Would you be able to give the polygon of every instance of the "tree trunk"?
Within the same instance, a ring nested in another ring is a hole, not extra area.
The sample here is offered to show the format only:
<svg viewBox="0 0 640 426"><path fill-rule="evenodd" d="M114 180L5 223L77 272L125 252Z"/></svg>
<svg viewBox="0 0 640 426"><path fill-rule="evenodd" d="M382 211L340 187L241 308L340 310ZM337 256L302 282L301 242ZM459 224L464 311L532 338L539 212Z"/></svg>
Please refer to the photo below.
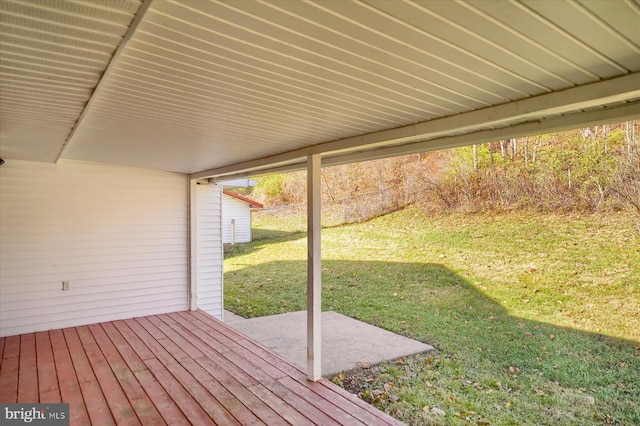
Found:
<svg viewBox="0 0 640 426"><path fill-rule="evenodd" d="M517 151L517 140L516 138L512 138L509 140L510 144L510 158L511 162L514 162L516 157Z"/></svg>
<svg viewBox="0 0 640 426"><path fill-rule="evenodd" d="M492 145L492 143L489 143L489 149L491 165L491 169L493 170L495 166L494 161L494 153Z"/></svg>
<svg viewBox="0 0 640 426"><path fill-rule="evenodd" d="M504 161L506 156L506 151L505 140L500 140L499 143L500 143L501 155L502 160Z"/></svg>
<svg viewBox="0 0 640 426"><path fill-rule="evenodd" d="M473 167L475 172L479 171L478 170L478 159L477 144L473 144Z"/></svg>

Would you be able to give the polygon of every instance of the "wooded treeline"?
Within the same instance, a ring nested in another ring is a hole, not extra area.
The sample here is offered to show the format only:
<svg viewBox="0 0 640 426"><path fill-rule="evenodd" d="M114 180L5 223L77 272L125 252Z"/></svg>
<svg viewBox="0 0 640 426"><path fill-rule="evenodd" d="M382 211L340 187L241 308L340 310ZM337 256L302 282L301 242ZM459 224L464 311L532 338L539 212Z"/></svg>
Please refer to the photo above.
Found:
<svg viewBox="0 0 640 426"><path fill-rule="evenodd" d="M503 140L460 148L325 168L322 172L323 186L323 200L327 214L337 215L337 223L363 220L416 203L431 211L458 211L469 212L532 209L540 211L572 211L589 212L607 210L629 209L640 216L640 121L632 121L615 124L597 126L563 132ZM251 196L271 207L305 204L306 196L306 180L304 171L259 178Z"/></svg>

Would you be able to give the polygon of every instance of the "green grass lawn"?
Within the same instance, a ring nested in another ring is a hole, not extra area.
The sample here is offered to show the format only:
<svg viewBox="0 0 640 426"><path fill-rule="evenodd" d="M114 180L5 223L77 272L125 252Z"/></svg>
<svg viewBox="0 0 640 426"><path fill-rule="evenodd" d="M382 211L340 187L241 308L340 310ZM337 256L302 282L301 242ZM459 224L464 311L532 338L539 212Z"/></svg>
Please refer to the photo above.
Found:
<svg viewBox="0 0 640 426"><path fill-rule="evenodd" d="M437 351L341 375L333 379L407 424L579 424L640 424L640 237L624 214L577 216L528 214L427 216L414 207L367 222L323 230L323 310L332 310L433 345ZM305 309L306 241L299 218L273 220L257 218L254 243L227 248L225 264L225 307L247 318Z"/></svg>

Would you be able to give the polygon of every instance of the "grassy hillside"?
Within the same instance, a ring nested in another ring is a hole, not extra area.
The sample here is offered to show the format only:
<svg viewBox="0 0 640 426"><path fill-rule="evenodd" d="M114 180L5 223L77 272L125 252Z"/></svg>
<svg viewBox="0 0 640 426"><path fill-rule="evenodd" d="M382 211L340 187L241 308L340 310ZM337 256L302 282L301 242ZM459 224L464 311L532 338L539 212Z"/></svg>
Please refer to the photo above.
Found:
<svg viewBox="0 0 640 426"><path fill-rule="evenodd" d="M527 214L427 216L414 207L367 222L323 230L323 310L333 310L434 345L438 353L414 357L338 377L334 380L409 424L636 424L640 423L640 239L624 214L581 216ZM300 225L296 219L256 224L255 243L230 248L225 261L225 306L243 316L259 316L305 309L306 234L288 231Z"/></svg>

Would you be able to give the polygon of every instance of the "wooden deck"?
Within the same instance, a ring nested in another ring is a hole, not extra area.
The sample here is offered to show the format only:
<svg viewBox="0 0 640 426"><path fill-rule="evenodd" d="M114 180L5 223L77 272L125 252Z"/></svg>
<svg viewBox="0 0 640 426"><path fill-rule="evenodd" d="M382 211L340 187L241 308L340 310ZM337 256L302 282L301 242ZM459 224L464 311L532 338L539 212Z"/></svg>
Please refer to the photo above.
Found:
<svg viewBox="0 0 640 426"><path fill-rule="evenodd" d="M305 373L277 355L202 311L188 311L0 338L0 402L52 403L65 402L70 404L71 424L174 425L186 424L251 425L255 424L332 425L399 425L399 422L324 379L314 383L307 381Z"/></svg>

